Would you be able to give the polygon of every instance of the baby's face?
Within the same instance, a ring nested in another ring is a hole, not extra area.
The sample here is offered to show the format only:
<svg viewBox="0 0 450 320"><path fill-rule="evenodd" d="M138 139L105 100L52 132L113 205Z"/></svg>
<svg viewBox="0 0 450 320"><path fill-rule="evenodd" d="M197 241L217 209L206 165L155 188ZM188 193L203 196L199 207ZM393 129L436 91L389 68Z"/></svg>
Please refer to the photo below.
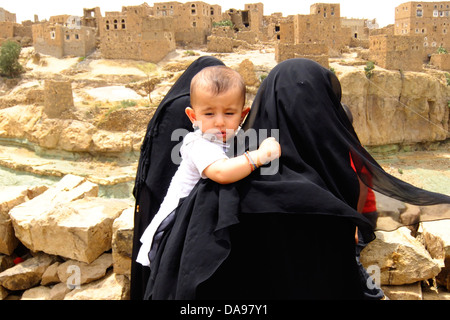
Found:
<svg viewBox="0 0 450 320"><path fill-rule="evenodd" d="M202 132L214 135L218 140L224 142L233 137L235 132L249 110L244 108L244 102L241 94L239 88L232 88L218 95L212 93L207 90L197 90L195 94L194 105L186 110L186 112L192 122L199 126Z"/></svg>

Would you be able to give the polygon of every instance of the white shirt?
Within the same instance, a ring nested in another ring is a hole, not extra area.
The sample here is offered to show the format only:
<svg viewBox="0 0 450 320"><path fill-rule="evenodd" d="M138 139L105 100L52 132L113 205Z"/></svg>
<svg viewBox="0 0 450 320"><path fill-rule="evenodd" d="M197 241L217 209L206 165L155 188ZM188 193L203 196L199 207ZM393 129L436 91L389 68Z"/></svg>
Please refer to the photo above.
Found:
<svg viewBox="0 0 450 320"><path fill-rule="evenodd" d="M180 199L188 196L194 187L201 178L206 179L203 172L209 165L221 159L229 159L225 152L225 145L220 142L213 142L203 137L202 133L199 129L194 132L188 133L184 138L180 151L182 159L180 165L172 179L165 197L157 213L142 235L140 240L142 244L137 257L136 261L145 266L150 266L148 255L151 248L154 236L159 226L168 215L175 210L179 203Z"/></svg>

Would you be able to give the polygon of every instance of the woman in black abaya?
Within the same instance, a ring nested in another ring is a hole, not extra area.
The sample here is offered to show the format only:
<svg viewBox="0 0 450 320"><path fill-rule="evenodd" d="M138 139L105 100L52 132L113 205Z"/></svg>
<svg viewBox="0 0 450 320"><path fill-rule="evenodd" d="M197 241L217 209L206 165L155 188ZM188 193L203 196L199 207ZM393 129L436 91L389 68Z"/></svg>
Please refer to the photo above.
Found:
<svg viewBox="0 0 450 320"><path fill-rule="evenodd" d="M133 194L136 200L134 224L134 231L131 276L131 299L142 299L147 283L150 269L135 262L141 245L140 238L159 208L178 165L172 161L172 153L180 142L180 136L176 135L172 137L173 132L193 131L192 124L185 114L185 108L190 105L190 83L193 77L203 68L215 65L224 65L221 61L212 57L201 57L192 63L177 81L166 95L148 125L142 146Z"/></svg>
<svg viewBox="0 0 450 320"><path fill-rule="evenodd" d="M355 256L355 230L357 226L366 243L374 239L371 223L356 211L359 193L358 178L350 164L350 155L360 179L374 189L396 199L419 205L450 203L450 197L416 188L387 174L362 147L340 103L341 88L338 80L330 71L309 60L293 59L278 64L261 85L243 129L247 133L253 130L258 136L277 130L282 152L278 168L269 175L261 168L242 181L229 185L220 185L209 180L200 181L178 209L175 224L163 239L148 280L144 298L161 299L353 299L363 298ZM250 150L257 148L254 140L238 137L237 141L243 141Z"/></svg>

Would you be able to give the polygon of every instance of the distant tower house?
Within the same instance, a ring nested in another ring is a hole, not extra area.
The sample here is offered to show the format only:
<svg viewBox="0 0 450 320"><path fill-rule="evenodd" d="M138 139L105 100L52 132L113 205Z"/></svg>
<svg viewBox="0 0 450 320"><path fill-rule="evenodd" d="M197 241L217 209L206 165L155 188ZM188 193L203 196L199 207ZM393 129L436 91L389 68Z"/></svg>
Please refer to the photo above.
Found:
<svg viewBox="0 0 450 320"><path fill-rule="evenodd" d="M441 46L450 49L450 0L443 2L408 2L401 4L395 8L395 22L394 31L395 35L411 35L422 36L423 43L422 44L427 54L431 54L436 52L437 48Z"/></svg>

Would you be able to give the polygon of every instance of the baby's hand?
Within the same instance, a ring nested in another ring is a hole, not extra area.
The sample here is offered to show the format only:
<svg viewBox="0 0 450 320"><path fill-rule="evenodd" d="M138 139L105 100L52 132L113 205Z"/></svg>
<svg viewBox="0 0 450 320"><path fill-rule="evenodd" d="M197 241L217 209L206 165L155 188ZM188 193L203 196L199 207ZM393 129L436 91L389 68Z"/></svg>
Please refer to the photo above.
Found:
<svg viewBox="0 0 450 320"><path fill-rule="evenodd" d="M280 157L281 155L281 148L279 143L272 137L268 137L270 138L265 139L260 145L258 149L258 165L263 165L271 161Z"/></svg>

